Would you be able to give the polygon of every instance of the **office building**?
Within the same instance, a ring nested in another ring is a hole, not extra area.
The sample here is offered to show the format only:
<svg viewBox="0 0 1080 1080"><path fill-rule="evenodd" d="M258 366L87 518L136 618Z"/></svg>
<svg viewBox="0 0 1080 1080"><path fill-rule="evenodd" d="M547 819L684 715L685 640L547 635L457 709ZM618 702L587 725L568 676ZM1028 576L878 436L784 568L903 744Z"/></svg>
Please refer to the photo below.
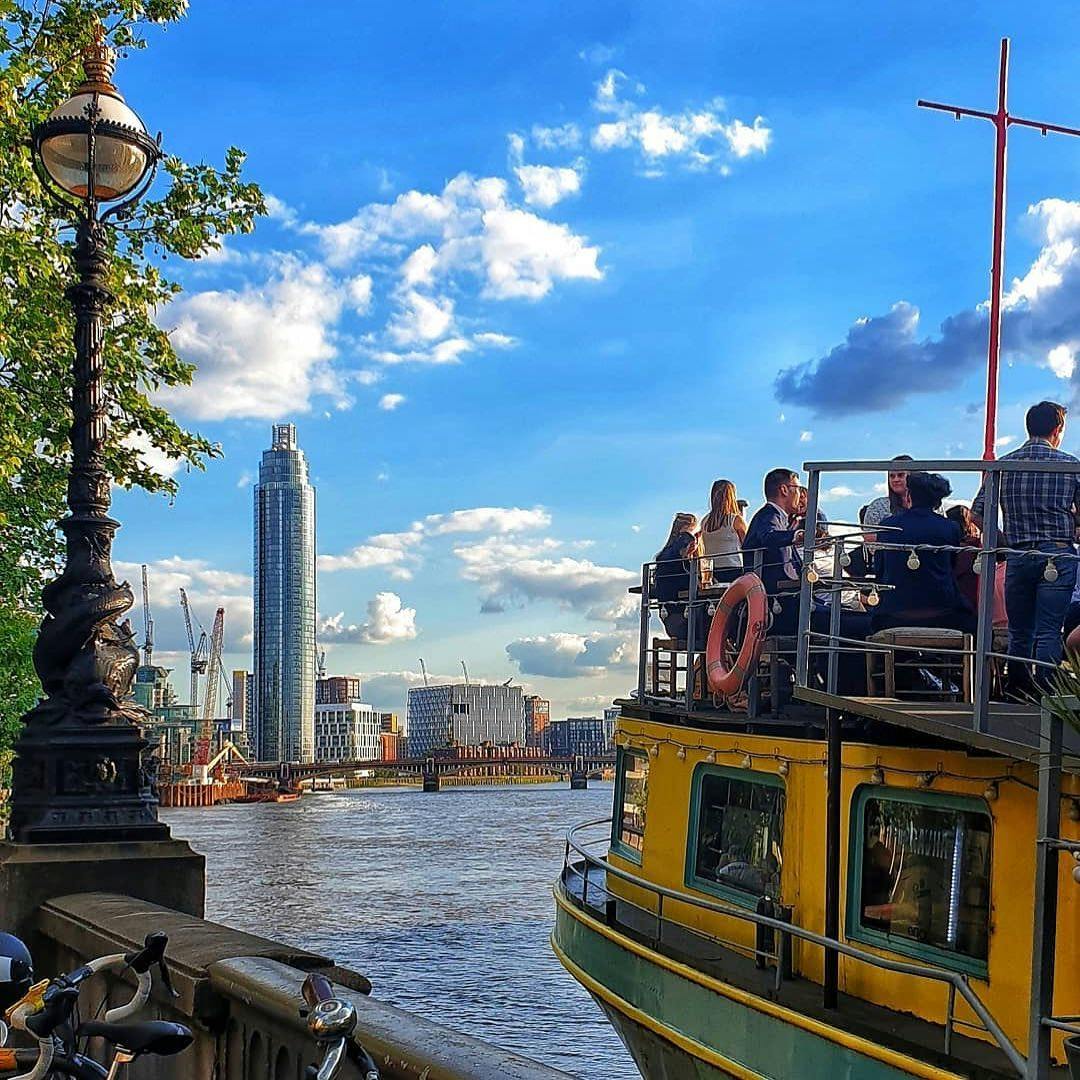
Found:
<svg viewBox="0 0 1080 1080"><path fill-rule="evenodd" d="M248 729L248 721L250 712L249 691L249 673L242 669L233 669L231 679L231 708L230 719L238 723L246 733Z"/></svg>
<svg viewBox="0 0 1080 1080"><path fill-rule="evenodd" d="M568 757L580 754L587 757L595 757L609 753L613 744L608 739L605 732L605 720L598 717L580 717L551 721L548 726L546 736L546 749L551 756Z"/></svg>
<svg viewBox="0 0 1080 1080"><path fill-rule="evenodd" d="M383 755L380 721L372 706L358 701L320 703L314 706L315 761L367 761L381 759Z"/></svg>
<svg viewBox="0 0 1080 1080"><path fill-rule="evenodd" d="M437 750L452 746L477 746L483 743L499 745L524 744L524 703L520 686L463 683L435 686L415 687L408 690L407 723L409 754L413 757L423 757Z"/></svg>
<svg viewBox="0 0 1080 1080"><path fill-rule="evenodd" d="M170 680L171 670L157 665L144 665L138 667L132 689L133 694L138 704L149 711L170 706L176 702L176 695L172 688Z"/></svg>
<svg viewBox="0 0 1080 1080"><path fill-rule="evenodd" d="M393 734L401 734L398 714L393 712L384 712L379 714L381 729L384 733Z"/></svg>
<svg viewBox="0 0 1080 1080"><path fill-rule="evenodd" d="M542 747L544 743L544 733L550 721L550 701L537 695L526 695L524 699L525 719L525 745L531 747Z"/></svg>
<svg viewBox="0 0 1080 1080"><path fill-rule="evenodd" d="M314 751L316 585L315 580L315 492L309 482L307 459L297 445L295 425L289 424L273 424L271 448L263 452L254 498L254 692L251 704L253 719L252 746L259 761L313 761Z"/></svg>
<svg viewBox="0 0 1080 1080"><path fill-rule="evenodd" d="M316 704L339 704L362 700L361 679L357 676L332 676L316 680Z"/></svg>
<svg viewBox="0 0 1080 1080"><path fill-rule="evenodd" d="M619 707L607 707L604 711L604 734L607 751L613 753L615 750L615 733L620 712Z"/></svg>

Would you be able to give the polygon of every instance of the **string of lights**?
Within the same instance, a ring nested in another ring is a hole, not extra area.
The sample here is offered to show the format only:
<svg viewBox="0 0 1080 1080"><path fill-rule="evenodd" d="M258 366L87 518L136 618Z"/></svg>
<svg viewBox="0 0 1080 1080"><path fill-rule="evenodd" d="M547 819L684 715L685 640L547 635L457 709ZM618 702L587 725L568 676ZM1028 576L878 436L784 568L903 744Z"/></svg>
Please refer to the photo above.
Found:
<svg viewBox="0 0 1080 1080"><path fill-rule="evenodd" d="M769 761L776 762L778 775L788 777L792 765L825 767L828 756L798 757L783 753L776 747L770 752L753 747L748 749L737 742L732 747L718 748L698 743L686 742L670 736L632 735L621 731L616 737L616 745L628 749L637 749L657 759L662 745L674 745L679 760L685 760L689 751L702 752L706 764L715 764L720 757L737 757L741 768L751 771L757 762ZM1036 785L1016 774L1011 765L1002 773L976 776L949 771L940 760L934 769L912 768L882 763L880 757L876 761L863 763L842 762L842 770L869 774L869 782L877 786L886 786L889 775L915 777L918 788L929 789L939 780L951 780L984 785L982 795L989 803L999 799L1001 783L1012 783L1032 791L1038 790ZM1069 821L1080 822L1080 798L1063 792L1060 798L1068 804Z"/></svg>

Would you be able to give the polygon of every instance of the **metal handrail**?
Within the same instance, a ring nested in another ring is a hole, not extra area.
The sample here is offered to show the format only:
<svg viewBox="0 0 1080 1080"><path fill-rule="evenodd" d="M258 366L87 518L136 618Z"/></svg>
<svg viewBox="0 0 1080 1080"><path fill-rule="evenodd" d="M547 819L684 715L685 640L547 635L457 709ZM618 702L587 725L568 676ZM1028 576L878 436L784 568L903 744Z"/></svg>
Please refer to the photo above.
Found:
<svg viewBox="0 0 1080 1080"><path fill-rule="evenodd" d="M737 906L710 900L668 888L635 875L589 853L577 840L577 833L601 825L611 826L613 818L607 817L578 824L567 829L564 871L568 868L570 850L580 855L584 861L628 883L664 898L768 928L783 934L787 934L877 968L945 984L962 997L1005 1055L1020 1077L1028 1077L1027 1059L1018 1051L962 975L938 968L887 959L805 929L797 925L756 913Z"/></svg>

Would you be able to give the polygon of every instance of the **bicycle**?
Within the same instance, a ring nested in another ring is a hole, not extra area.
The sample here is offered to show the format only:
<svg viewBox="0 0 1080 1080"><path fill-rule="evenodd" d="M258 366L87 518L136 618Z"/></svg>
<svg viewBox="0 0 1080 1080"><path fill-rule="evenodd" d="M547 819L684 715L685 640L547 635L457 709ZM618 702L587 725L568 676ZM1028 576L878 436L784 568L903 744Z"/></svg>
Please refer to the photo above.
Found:
<svg viewBox="0 0 1080 1080"><path fill-rule="evenodd" d="M5 1012L5 1020L14 1029L25 1031L37 1040L37 1049L0 1049L0 1072L30 1066L30 1070L8 1080L43 1080L47 1077L65 1077L71 1080L115 1080L122 1066L147 1053L162 1056L179 1053L193 1042L194 1035L183 1025L167 1021L124 1022L147 1003L152 987L152 967L157 966L166 989L175 997L164 956L168 938L164 933L148 934L141 950L102 956L68 974L34 984ZM92 1019L80 1024L77 1011L81 984L96 974L132 969L138 976L136 991L126 1004L108 1010L102 1020ZM102 1038L116 1049L109 1070L79 1050L79 1043L95 1035Z"/></svg>
<svg viewBox="0 0 1080 1080"><path fill-rule="evenodd" d="M307 976L302 987L302 995L308 1007L300 1010L301 1017L306 1017L308 1029L316 1043L324 1047L321 1064L306 1066L303 1080L333 1080L339 1074L343 1061L347 1059L357 1066L364 1080L380 1080L380 1073L373 1059L354 1034L357 1021L356 1010L352 1003L335 997L330 982L322 975L312 973Z"/></svg>

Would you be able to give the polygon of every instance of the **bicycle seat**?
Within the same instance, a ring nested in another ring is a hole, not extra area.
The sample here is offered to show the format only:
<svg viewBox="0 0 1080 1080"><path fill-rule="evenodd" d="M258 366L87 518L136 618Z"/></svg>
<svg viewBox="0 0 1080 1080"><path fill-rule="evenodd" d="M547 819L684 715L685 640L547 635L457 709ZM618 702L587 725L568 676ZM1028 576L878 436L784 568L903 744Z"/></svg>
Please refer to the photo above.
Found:
<svg viewBox="0 0 1080 1080"><path fill-rule="evenodd" d="M88 1021L79 1026L79 1036L99 1036L111 1043L136 1055L151 1054L164 1056L176 1054L187 1048L193 1040L193 1034L188 1028L180 1024L166 1021L145 1021L112 1023L104 1021Z"/></svg>

